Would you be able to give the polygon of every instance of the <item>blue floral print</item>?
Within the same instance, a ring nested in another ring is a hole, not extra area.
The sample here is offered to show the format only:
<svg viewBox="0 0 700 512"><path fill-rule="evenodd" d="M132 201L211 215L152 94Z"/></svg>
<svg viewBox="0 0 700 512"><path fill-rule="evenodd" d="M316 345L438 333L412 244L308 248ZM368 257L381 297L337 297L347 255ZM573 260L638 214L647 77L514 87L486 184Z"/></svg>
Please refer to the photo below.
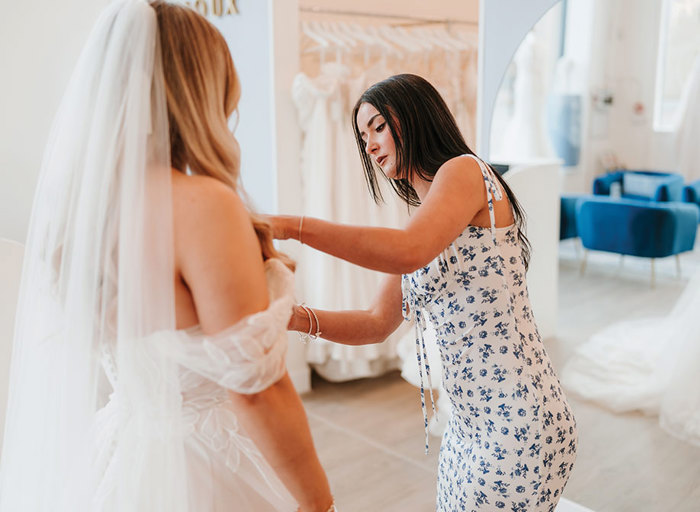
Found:
<svg viewBox="0 0 700 512"><path fill-rule="evenodd" d="M553 511L568 479L576 456L577 438L576 423L540 338L531 310L516 227L495 228L493 201L501 199L502 194L491 171L476 158L481 168L487 192L491 228L469 226L430 264L402 278L405 318L415 319L417 332L416 348L421 379L430 377L422 331L428 321L436 331L443 364L442 385L450 396L452 412L440 449L437 512L505 510L512 512ZM426 428L428 423L424 388L421 384L421 400Z"/></svg>

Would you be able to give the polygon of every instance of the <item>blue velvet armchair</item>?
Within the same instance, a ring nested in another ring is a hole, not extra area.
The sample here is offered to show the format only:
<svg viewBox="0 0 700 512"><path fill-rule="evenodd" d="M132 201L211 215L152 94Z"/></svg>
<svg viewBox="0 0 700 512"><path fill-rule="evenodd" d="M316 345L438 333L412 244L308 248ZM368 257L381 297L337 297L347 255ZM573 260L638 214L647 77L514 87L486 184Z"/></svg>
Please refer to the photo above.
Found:
<svg viewBox="0 0 700 512"><path fill-rule="evenodd" d="M577 204L582 196L576 195L563 195L560 199L560 229L559 240L564 240L578 237L578 233L576 225L576 210Z"/></svg>
<svg viewBox="0 0 700 512"><path fill-rule="evenodd" d="M680 202L659 202L620 198L598 197L595 196L581 199L577 204L576 218L577 230L583 246L587 249L640 257L651 258L652 285L654 281L654 259L676 255L693 249L696 235L699 211L696 206ZM585 271L585 257L580 271Z"/></svg>
<svg viewBox="0 0 700 512"><path fill-rule="evenodd" d="M689 203L696 204L700 209L700 180L696 180L687 184L683 189L683 201Z"/></svg>
<svg viewBox="0 0 700 512"><path fill-rule="evenodd" d="M621 197L625 198L659 202L682 201L684 180L680 174L653 171L637 170L620 170L609 173L594 180L593 187L593 195L609 196L614 183L618 183L621 191Z"/></svg>

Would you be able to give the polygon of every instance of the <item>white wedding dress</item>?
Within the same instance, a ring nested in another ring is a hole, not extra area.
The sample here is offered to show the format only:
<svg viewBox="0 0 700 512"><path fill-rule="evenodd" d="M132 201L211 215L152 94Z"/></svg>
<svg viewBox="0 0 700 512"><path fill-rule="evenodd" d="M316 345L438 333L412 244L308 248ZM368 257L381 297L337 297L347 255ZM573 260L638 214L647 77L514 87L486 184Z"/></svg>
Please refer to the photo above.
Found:
<svg viewBox="0 0 700 512"><path fill-rule="evenodd" d="M658 414L661 426L675 436L700 447L700 332L697 317L700 306L700 271L692 277L671 313L667 316L623 322L612 325L591 337L589 341L578 347L563 369L562 383L566 389L586 399L594 401L616 412L639 411L652 415Z"/></svg>
<svg viewBox="0 0 700 512"><path fill-rule="evenodd" d="M145 371L139 377L138 388L131 382L121 383L130 377L121 375L117 364L110 353L103 354L103 367L113 389L108 402L97 414L95 444L95 470L100 480L92 510L103 512L119 510L119 465L138 466L144 461L143 451L148 450L153 438L159 438L164 453L181 454L186 474L184 494L190 511L233 512L296 511L297 505L248 435L240 427L228 395L228 390L248 394L263 390L284 376L286 371L287 325L292 312L294 281L292 272L278 260L272 259L265 263L270 302L266 310L250 316L214 336L205 336L197 326L186 330L157 332L139 342L142 361L165 360L172 362L170 379ZM148 492L148 482L139 482L139 489ZM172 409L167 412L163 406L163 396ZM160 475L144 473L156 481Z"/></svg>

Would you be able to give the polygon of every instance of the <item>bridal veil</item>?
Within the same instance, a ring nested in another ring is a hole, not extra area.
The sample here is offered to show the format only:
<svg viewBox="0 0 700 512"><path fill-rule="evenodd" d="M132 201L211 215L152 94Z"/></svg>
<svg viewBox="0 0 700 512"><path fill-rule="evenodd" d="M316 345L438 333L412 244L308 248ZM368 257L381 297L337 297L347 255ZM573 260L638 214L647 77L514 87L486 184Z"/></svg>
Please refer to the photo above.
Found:
<svg viewBox="0 0 700 512"><path fill-rule="evenodd" d="M178 449L176 424L167 420L182 398L173 391L176 366L160 352L140 342L152 332L175 329L174 313L172 219L168 123L155 10L144 0L123 0L111 4L100 17L80 57L56 117L45 154L35 196L23 271L11 365L10 392L0 474L0 511L92 511L105 474L95 470L94 440L98 413L112 391L101 363L107 359L119 369L115 391L125 398L109 470L117 483L113 510L183 511L187 506L183 451ZM155 475L168 485L145 486L145 475ZM121 444L132 449L119 451Z"/></svg>

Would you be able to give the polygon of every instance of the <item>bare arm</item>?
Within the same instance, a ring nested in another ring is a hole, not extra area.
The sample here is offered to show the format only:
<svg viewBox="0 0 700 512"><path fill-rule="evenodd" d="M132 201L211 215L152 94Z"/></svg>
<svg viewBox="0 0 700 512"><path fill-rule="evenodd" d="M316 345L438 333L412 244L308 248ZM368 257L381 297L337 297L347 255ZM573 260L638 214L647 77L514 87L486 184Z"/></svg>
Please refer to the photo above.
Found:
<svg viewBox="0 0 700 512"><path fill-rule="evenodd" d="M235 192L208 178L182 177L176 187L176 264L193 297L198 319L203 331L208 334L216 333L235 323L245 316L265 309L269 301L263 263L258 241L245 208ZM241 424L301 507L302 512L326 512L332 500L328 481L317 457L303 406L287 374L280 380L260 393L245 395L230 392L232 404ZM189 180L183 187L181 179Z"/></svg>
<svg viewBox="0 0 700 512"><path fill-rule="evenodd" d="M302 242L321 251L367 268L389 273L409 273L428 264L456 238L486 205L486 195L482 175L477 163L471 158L462 156L452 159L444 164L437 173L426 197L404 229L396 229L345 225L312 218L303 218ZM271 217L277 238L299 238L299 217Z"/></svg>
<svg viewBox="0 0 700 512"><path fill-rule="evenodd" d="M379 343L385 340L391 333L395 331L402 321L402 306L401 275L387 275L375 300L371 307L366 310L336 311L326 311L314 309L324 339L348 345L359 345ZM309 317L303 309L297 306L289 324L289 329L309 333ZM313 318L312 331L316 332L317 326Z"/></svg>

